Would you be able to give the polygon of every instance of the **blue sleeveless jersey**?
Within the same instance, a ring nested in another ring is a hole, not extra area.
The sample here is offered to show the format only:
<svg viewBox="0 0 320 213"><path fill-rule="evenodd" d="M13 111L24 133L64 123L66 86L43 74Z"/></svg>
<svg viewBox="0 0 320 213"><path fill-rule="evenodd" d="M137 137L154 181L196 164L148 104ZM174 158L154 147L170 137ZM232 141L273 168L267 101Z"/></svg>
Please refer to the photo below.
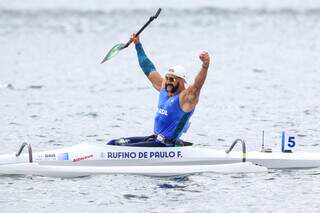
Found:
<svg viewBox="0 0 320 213"><path fill-rule="evenodd" d="M162 88L159 95L158 109L155 117L154 128L154 134L160 134L169 140L175 140L179 139L183 132L185 132L188 126L190 117L191 117L194 111L189 112L185 112L181 109L179 101L179 94L172 96L168 96L166 90Z"/></svg>

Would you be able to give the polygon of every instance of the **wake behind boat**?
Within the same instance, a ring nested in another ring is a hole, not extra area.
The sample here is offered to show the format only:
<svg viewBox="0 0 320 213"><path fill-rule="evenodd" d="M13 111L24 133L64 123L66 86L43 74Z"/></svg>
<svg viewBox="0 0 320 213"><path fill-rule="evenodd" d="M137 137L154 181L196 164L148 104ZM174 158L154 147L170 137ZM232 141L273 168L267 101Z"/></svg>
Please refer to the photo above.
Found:
<svg viewBox="0 0 320 213"><path fill-rule="evenodd" d="M0 174L10 174L35 175L65 177L75 177L99 174L133 174L157 176L162 176L183 175L204 172L229 173L266 172L267 168L272 169L284 169L311 168L320 167L320 157L319 153L301 152L286 153L278 152L246 152L244 140L236 140L228 151L189 146L177 147L137 147L82 143L77 145L66 148L33 153L30 144L23 144L19 152L5 155L0 155ZM242 142L243 148L242 152L238 151L232 151L232 149L237 142ZM28 153L21 154L23 147L28 147Z"/></svg>

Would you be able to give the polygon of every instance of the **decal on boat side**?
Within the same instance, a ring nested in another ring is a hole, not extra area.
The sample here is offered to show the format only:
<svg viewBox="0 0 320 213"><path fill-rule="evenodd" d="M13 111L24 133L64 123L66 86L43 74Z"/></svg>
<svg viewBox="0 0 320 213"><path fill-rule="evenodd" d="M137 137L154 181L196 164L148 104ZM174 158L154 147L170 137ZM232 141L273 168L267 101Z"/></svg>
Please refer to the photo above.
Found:
<svg viewBox="0 0 320 213"><path fill-rule="evenodd" d="M81 157L80 157L73 159L73 162L78 162L79 161L88 159L93 157L93 154L90 155Z"/></svg>
<svg viewBox="0 0 320 213"><path fill-rule="evenodd" d="M58 156L58 160L69 160L69 154L67 153L59 153Z"/></svg>
<svg viewBox="0 0 320 213"><path fill-rule="evenodd" d="M56 160L56 156L55 153L46 153L44 154L38 154L35 159L38 160Z"/></svg>
<svg viewBox="0 0 320 213"><path fill-rule="evenodd" d="M183 157L181 151L158 151L154 152L109 152L103 153L103 151L100 155L101 158L114 159L157 159L176 158L181 158Z"/></svg>
<svg viewBox="0 0 320 213"><path fill-rule="evenodd" d="M56 155L53 153L47 153L49 154L45 154L44 157L46 160L56 160Z"/></svg>

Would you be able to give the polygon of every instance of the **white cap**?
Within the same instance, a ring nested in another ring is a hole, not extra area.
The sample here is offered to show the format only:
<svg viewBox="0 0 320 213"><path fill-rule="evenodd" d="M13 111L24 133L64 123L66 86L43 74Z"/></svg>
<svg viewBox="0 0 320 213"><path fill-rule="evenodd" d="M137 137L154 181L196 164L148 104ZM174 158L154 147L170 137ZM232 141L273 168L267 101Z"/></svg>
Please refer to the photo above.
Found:
<svg viewBox="0 0 320 213"><path fill-rule="evenodd" d="M173 65L175 66L171 66L166 74L166 75L169 74L179 77L185 80L186 84L187 82L187 73L184 67L180 65Z"/></svg>

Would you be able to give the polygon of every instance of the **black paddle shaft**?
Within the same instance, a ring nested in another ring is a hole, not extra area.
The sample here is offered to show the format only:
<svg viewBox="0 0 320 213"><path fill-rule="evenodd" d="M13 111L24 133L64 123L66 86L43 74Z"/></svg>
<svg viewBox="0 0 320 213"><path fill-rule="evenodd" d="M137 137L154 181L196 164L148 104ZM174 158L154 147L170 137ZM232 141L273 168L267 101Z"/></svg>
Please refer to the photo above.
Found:
<svg viewBox="0 0 320 213"><path fill-rule="evenodd" d="M142 28L136 33L136 37L137 36L150 24L153 20L157 18L161 11L161 8L159 8L154 16L151 16L148 21L149 22L146 22ZM132 42L131 40L127 42L123 47L124 48L128 47L131 43Z"/></svg>

